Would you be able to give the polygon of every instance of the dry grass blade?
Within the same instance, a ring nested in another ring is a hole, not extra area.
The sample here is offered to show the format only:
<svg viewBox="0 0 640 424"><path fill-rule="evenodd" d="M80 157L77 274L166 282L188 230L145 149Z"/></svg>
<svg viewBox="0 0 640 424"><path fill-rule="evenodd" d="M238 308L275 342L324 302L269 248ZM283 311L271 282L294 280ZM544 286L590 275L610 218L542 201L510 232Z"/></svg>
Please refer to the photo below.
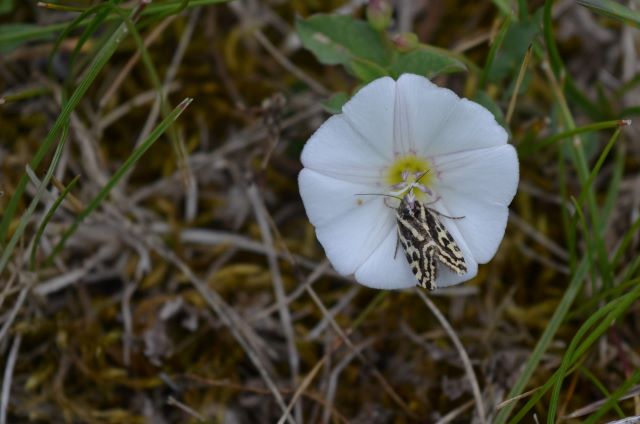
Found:
<svg viewBox="0 0 640 424"><path fill-rule="evenodd" d="M579 418L583 416L587 415L599 409L599 407L606 403L608 399L602 399L592 403L576 410L567 415L562 417L564 419L572 419ZM624 400L632 398L636 396L640 395L640 386L636 386L629 390L625 395L621 396L619 400Z"/></svg>
<svg viewBox="0 0 640 424"><path fill-rule="evenodd" d="M529 65L529 62L531 58L532 50L532 46L529 46L526 53L519 72L517 77L512 96L510 100L505 119L506 123L510 124L515 108L518 95L519 94L521 85Z"/></svg>
<svg viewBox="0 0 640 424"><path fill-rule="evenodd" d="M324 356L321 360L316 363L316 364L303 380L299 386L296 390L284 413L278 421L278 424L284 424L287 418L287 416L293 409L302 395L313 380L324 364L325 361L328 356Z"/></svg>
<svg viewBox="0 0 640 424"><path fill-rule="evenodd" d="M135 65L140 60L141 54L137 49L133 55L121 70L102 98L100 99L99 106L100 108L104 108L118 90ZM155 27L144 40L144 45L148 48L169 26L177 17L176 15L171 15L166 18Z"/></svg>
<svg viewBox="0 0 640 424"><path fill-rule="evenodd" d="M14 339L11 349L8 356L6 366L5 366L0 403L0 424L7 424L7 412L9 403L12 379L16 362L22 339L22 336L18 334Z"/></svg>
<svg viewBox="0 0 640 424"><path fill-rule="evenodd" d="M154 101L157 97L157 91L153 90L150 90L140 94L115 108L101 118L98 123L99 127L97 131L102 132L107 128L122 119L135 108L145 105ZM166 87L167 94L171 94L177 91L181 87L178 82L174 82Z"/></svg>
<svg viewBox="0 0 640 424"><path fill-rule="evenodd" d="M361 354L362 350L370 346L376 339L374 337L357 344L354 349L347 352L345 356L334 366L329 375L327 387L326 388L328 403L331 407L334 404L338 388L340 375L343 371L357 356ZM323 412L322 423L328 423L331 418L331 413L333 408L326 408Z"/></svg>
<svg viewBox="0 0 640 424"><path fill-rule="evenodd" d="M156 244L151 244L152 248L179 269L187 277L207 303L215 312L226 325L243 348L257 369L290 423L295 424L293 417L289 413L286 405L277 387L269 373L265 367L261 358L252 342L253 337L248 329L249 328L240 318L230 306L193 273L190 268L175 256L173 252Z"/></svg>
<svg viewBox="0 0 640 424"><path fill-rule="evenodd" d="M335 317L338 313L349 305L350 305L353 300L360 290L360 286L356 285L353 286L334 306L329 309L329 312L331 319L335 319ZM306 337L307 340L313 340L319 338L329 324L329 319L326 317L310 330Z"/></svg>
<svg viewBox="0 0 640 424"><path fill-rule="evenodd" d="M511 404L520 400L528 397L538 391L541 388L537 388L533 389L520 394L520 395L507 399L503 401L496 406L496 409L499 410Z"/></svg>
<svg viewBox="0 0 640 424"><path fill-rule="evenodd" d="M534 240L539 244L564 261L569 260L569 255L566 249L563 248L530 225L515 213L509 213L509 221Z"/></svg>
<svg viewBox="0 0 640 424"><path fill-rule="evenodd" d="M382 387L396 404L401 407L408 416L414 416L410 408L376 367L368 361L366 357L361 353L357 353L359 360L370 368L373 375ZM319 309L320 308L325 318L331 324L331 328L337 333L341 340L352 351L356 350L356 348L347 335L333 318L311 286L305 288Z"/></svg>
<svg viewBox="0 0 640 424"><path fill-rule="evenodd" d="M179 234L180 240L185 243L209 246L215 246L226 245L251 252L266 255L272 248L267 246L248 237L229 232L204 229L193 228L184 230ZM294 262L302 267L314 270L317 273L311 283L325 274L345 281L352 282L352 278L341 276L328 266L328 262L325 261L319 264L304 257L297 255L293 255ZM170 229L167 225L159 224L152 229L158 234L167 234ZM288 258L287 252L276 252L279 258ZM292 293L297 293L296 297L304 291L304 287L299 287ZM321 268L317 267L324 264Z"/></svg>
<svg viewBox="0 0 640 424"><path fill-rule="evenodd" d="M206 421L204 417L192 408L182 402L179 401L172 396L167 397L167 405L174 406L182 410L200 422L204 422Z"/></svg>
<svg viewBox="0 0 640 424"><path fill-rule="evenodd" d="M277 305L280 319L287 343L288 357L291 374L292 384L294 387L298 379L299 369L299 355L297 350L291 316L286 300L286 294L279 265L273 237L271 233L267 211L261 199L256 184L250 184L247 190L248 197L253 208L256 220L258 224L265 247L272 278ZM298 407L296 411L296 416L300 421L302 418L301 411ZM287 411L283 418L287 416Z"/></svg>
<svg viewBox="0 0 640 424"><path fill-rule="evenodd" d="M25 301L30 290L29 284L28 283L23 286L8 315L5 320L1 329L0 330L0 343L2 342L9 332L17 316Z"/></svg>
<svg viewBox="0 0 640 424"><path fill-rule="evenodd" d="M304 281L293 291L287 296L285 303L289 304L300 297L300 296L306 292L306 287L311 285L320 278L326 275L330 268L330 263L326 260L316 266ZM249 321L256 321L265 318L278 310L280 306L276 300L276 303L270 306L265 308L249 319ZM299 264L299 258L294 258Z"/></svg>
<svg viewBox="0 0 640 424"><path fill-rule="evenodd" d="M638 416L627 417L619 420L610 421L604 424L636 424L640 423L640 415L636 415Z"/></svg>
<svg viewBox="0 0 640 424"><path fill-rule="evenodd" d="M258 394L270 394L269 390L264 388L244 386L229 381L223 380L224 381L207 379L194 375L187 375L187 377L201 383L212 386L219 387L231 388L235 390L255 393ZM308 390L301 391L301 395L316 402L325 408L329 410L331 415L335 417L340 422L346 424L349 422L344 416L324 399L317 394ZM282 393L287 394L296 392L294 391L282 389ZM321 360L326 361L323 357ZM333 353L335 349L330 352Z"/></svg>
<svg viewBox="0 0 640 424"><path fill-rule="evenodd" d="M436 424L448 424L455 421L458 417L458 416L462 414L469 409L472 408L475 403L475 400L471 400L451 411L437 421Z"/></svg>
<svg viewBox="0 0 640 424"><path fill-rule="evenodd" d="M318 94L326 98L330 93L327 89L300 69L283 55L278 50L258 28L253 33L254 36L259 43L273 56L276 61L300 80L304 82Z"/></svg>
<svg viewBox="0 0 640 424"><path fill-rule="evenodd" d="M414 290L427 306L442 326L453 343L457 350L464 367L468 379L471 386L475 401L478 417L481 423L486 423L486 418L484 404L478 381L467 353L455 331L444 316L432 301L428 297L423 290L417 289Z"/></svg>

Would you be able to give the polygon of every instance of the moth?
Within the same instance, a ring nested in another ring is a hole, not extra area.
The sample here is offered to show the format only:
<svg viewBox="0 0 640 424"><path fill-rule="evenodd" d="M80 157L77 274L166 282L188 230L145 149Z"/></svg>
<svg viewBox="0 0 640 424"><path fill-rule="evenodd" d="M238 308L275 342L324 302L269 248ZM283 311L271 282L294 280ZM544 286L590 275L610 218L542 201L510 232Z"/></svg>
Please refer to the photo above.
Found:
<svg viewBox="0 0 640 424"><path fill-rule="evenodd" d="M467 267L462 252L452 236L440 220L440 216L452 219L458 219L463 217L448 217L426 206L409 193L403 197L399 206L396 211L398 238L404 250L407 259L420 287L430 290L436 290L437 266L437 261L443 264L452 271L459 275L466 273Z"/></svg>

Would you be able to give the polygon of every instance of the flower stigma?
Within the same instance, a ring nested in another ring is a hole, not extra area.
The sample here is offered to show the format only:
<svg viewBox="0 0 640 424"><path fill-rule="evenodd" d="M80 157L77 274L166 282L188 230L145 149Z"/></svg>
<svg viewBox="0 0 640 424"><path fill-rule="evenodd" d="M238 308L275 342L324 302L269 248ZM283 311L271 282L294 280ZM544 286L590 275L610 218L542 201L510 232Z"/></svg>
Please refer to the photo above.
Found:
<svg viewBox="0 0 640 424"><path fill-rule="evenodd" d="M414 155L406 155L396 159L387 170L386 175L386 180L391 189L390 194L395 196L402 197L408 195L410 199L426 200L426 196L433 196L433 192L429 189L434 177L431 165L428 160Z"/></svg>

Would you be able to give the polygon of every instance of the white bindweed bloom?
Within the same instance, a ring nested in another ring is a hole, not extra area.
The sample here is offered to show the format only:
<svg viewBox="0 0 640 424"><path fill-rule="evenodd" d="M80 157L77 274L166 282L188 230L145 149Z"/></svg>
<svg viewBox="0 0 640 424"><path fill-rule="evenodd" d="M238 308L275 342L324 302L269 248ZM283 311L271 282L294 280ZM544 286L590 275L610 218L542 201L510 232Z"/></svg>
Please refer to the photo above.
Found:
<svg viewBox="0 0 640 424"><path fill-rule="evenodd" d="M479 104L460 98L451 90L439 87L420 75L404 74L396 81L388 77L378 79L365 86L343 106L342 113L331 117L314 133L305 146L301 158L304 167L299 176L300 193L307 213L328 258L336 270L343 275L353 274L358 283L374 288L395 289L416 286L416 279L398 242L395 206L400 202L392 198L367 194L406 194L411 190L417 199L443 215L440 219L462 250L467 266L467 273L459 276L438 262L437 287L449 286L471 279L477 274L478 264L488 262L494 255L504 235L508 214L508 206L515 194L519 176L518 160L515 149L507 143L508 134L496 121L491 113Z"/></svg>

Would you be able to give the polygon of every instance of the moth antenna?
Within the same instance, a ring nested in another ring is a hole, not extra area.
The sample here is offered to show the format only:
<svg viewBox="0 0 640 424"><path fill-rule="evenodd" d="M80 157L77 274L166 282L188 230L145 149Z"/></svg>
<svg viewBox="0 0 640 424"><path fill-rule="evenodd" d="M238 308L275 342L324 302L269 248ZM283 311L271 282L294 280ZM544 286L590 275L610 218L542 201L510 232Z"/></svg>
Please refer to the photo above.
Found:
<svg viewBox="0 0 640 424"><path fill-rule="evenodd" d="M428 169L422 173L414 182L414 184L420 183L419 182L426 174L430 172L430 169Z"/></svg>
<svg viewBox="0 0 640 424"><path fill-rule="evenodd" d="M378 196L391 197L399 200L402 201L403 199L397 196L392 195L388 194L374 193L355 193L354 196Z"/></svg>

